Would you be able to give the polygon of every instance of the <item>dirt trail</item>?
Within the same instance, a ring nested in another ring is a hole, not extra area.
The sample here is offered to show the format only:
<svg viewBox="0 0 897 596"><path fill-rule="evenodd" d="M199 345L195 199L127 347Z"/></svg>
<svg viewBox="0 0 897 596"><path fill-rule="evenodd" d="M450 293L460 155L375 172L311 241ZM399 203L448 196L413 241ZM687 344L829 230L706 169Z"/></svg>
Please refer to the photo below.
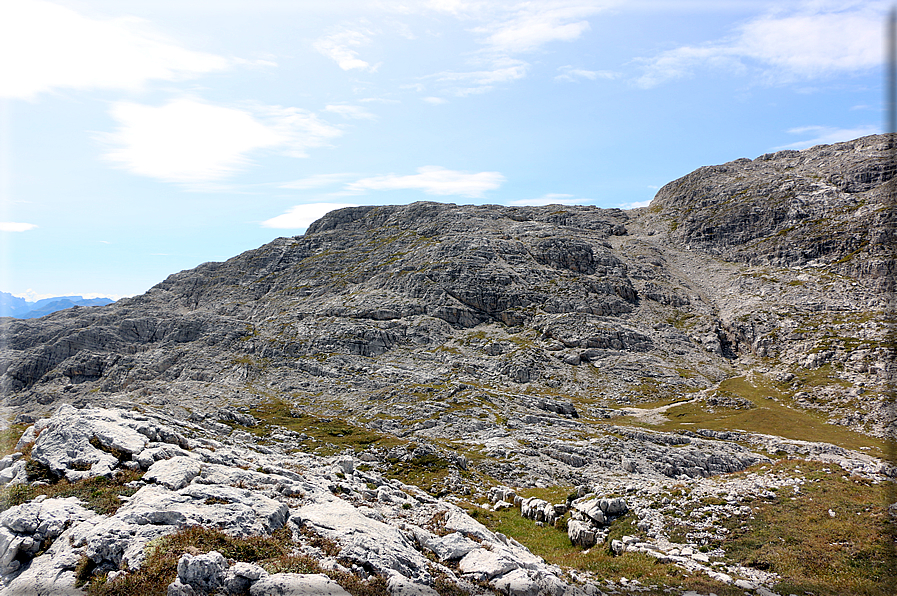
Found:
<svg viewBox="0 0 897 596"><path fill-rule="evenodd" d="M704 397L703 392L699 396L690 400L680 401L650 409L631 407L624 407L619 409L619 411L636 419L636 421L648 424L655 425L663 424L669 420L664 414L668 409L673 407L701 401Z"/></svg>

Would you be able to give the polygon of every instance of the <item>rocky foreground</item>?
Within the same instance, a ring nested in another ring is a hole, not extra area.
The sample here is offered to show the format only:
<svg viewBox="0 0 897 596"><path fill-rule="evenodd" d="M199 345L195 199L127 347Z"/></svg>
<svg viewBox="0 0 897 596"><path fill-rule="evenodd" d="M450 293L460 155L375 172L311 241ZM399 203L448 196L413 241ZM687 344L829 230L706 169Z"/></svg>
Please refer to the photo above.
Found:
<svg viewBox="0 0 897 596"><path fill-rule="evenodd" d="M589 573L547 564L514 539L490 530L457 505L379 473L387 459L372 451L323 458L292 449L259 445L255 437L235 426L226 432L217 424L187 423L156 413L63 406L53 417L37 420L19 439L16 452L0 460L0 481L11 487L77 482L103 476L121 482L118 504L103 516L75 497L38 497L0 513L0 594L73 594L86 582L98 582L107 589L138 575L161 538L189 527L211 528L236 537L286 535L291 554L301 558L306 573L269 572L256 561L227 560L219 552L184 552L166 590L169 596L204 594L347 594L340 582L356 589L368 583L375 593L428 596L437 594L590 595L614 593L621 589L641 589L639 581L615 584ZM601 483L580 487L561 504L519 495L502 485L471 496L484 511L514 509L537 525L552 525L564 517L570 542L582 548L607 548L617 556L632 551L722 583L765 595L778 578L772 573L719 562L701 538L719 532L718 520L751 513L744 501L774 497L773 491L799 492L803 479L754 473L717 483L696 474L686 495L669 499L670 477L656 473L607 474ZM786 448L878 482L893 471L877 459L822 444L784 443L766 436L767 450ZM616 519L633 512L638 534L607 540ZM672 542L665 529L672 517L693 524L686 542ZM402 454L409 462L432 456L435 448L422 445ZM745 453L750 462L771 461L759 453ZM467 463L459 459L454 466L460 471Z"/></svg>

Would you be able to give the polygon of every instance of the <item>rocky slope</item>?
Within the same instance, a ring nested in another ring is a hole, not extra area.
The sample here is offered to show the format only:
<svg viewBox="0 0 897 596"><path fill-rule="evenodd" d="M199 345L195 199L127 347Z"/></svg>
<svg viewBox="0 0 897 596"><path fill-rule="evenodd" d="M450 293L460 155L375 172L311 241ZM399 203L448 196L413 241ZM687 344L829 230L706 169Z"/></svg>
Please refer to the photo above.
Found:
<svg viewBox="0 0 897 596"><path fill-rule="evenodd" d="M4 410L12 421L33 422L66 404L125 408L186 426L200 439L250 450L231 455L286 468L290 457L306 470L326 464L309 459L344 449L434 494L476 503L530 487L582 487L583 495L626 495L640 534L614 546L587 506L560 514L575 544L606 540L613 551L640 550L675 564L763 588L778 580L734 565L723 571L683 554L715 548L720 535L685 518L730 475L790 457L829 463L876 482L894 476L875 437L894 431L895 413L887 399L891 360L887 350L888 284L894 268L892 181L885 137L874 137L703 168L665 186L647 209L626 211L581 207L460 206L434 203L344 209L329 213L297 238L281 238L222 263L208 263L173 275L144 294L103 307L77 308L29 321L3 319L0 374ZM52 479L85 473L86 462L49 465L36 445L16 469L11 458L0 481L29 482L23 466L28 457L50 467ZM156 458L183 463L198 473L174 491L192 491L210 465L228 466L192 446L190 452ZM729 490L760 498L771 485L760 475ZM687 510L679 526L692 528L681 544L670 539L670 515ZM129 452L147 487L160 491L140 453ZM675 492L673 513L657 516L655 496ZM547 570L566 585L582 588L592 580ZM100 571L132 568L88 553ZM735 502L730 510L701 510L700 515L737 516ZM486 579L482 589L493 589L509 569ZM435 580L405 575L413 584L433 587ZM259 437L245 432L263 423L269 434ZM381 513L383 524L400 524L402 518ZM109 459L100 473L112 474L119 464Z"/></svg>

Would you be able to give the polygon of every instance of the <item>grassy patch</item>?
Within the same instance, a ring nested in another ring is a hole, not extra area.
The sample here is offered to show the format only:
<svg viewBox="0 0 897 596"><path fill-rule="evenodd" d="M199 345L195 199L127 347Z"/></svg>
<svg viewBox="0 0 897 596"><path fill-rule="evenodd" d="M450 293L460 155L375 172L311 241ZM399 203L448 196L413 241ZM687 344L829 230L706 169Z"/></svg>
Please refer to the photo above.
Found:
<svg viewBox="0 0 897 596"><path fill-rule="evenodd" d="M139 489L126 486L124 484L141 478L143 473L122 469L113 478L99 477L82 480L72 483L63 480L47 485L17 485L0 489L0 511L27 502L40 495L44 495L50 498L65 498L73 496L86 503L87 507L98 513L105 515L112 515L125 503L117 497L133 495Z"/></svg>
<svg viewBox="0 0 897 596"><path fill-rule="evenodd" d="M384 474L385 478L397 479L406 484L414 485L432 494L441 495L445 493L443 486L449 469L449 462L435 453L408 461L398 461L390 462L390 467Z"/></svg>
<svg viewBox="0 0 897 596"><path fill-rule="evenodd" d="M654 558L641 553L626 553L621 556L614 556L609 549L610 540L619 538L627 534L636 536L635 518L631 513L615 521L611 527L607 543L584 550L571 544L565 530L551 526L538 526L532 521L521 517L517 509L512 509L494 512L478 509L477 519L492 530L500 532L515 539L551 564L593 572L602 577L618 581L620 577L636 579L643 584L658 586L654 591L639 592L643 594L664 594L663 588L672 586L685 590L691 589L704 593L714 592L720 596L743 596L743 591L702 577L688 577L679 569L669 564L658 564Z"/></svg>
<svg viewBox="0 0 897 596"><path fill-rule="evenodd" d="M697 321L695 313L687 312L677 309L673 309L673 313L667 318L666 322L677 329L684 330L689 329L695 325Z"/></svg>
<svg viewBox="0 0 897 596"><path fill-rule="evenodd" d="M808 594L837 596L843 594L874 596L888 594L886 582L895 572L888 550L883 529L887 520L885 511L881 504L885 502L884 488L861 479L847 477L839 467L812 462L782 462L774 466L772 472L784 470L807 479L798 497L785 490L773 500L759 500L751 503L754 519L732 518L725 522L731 531L722 544L728 557L747 565L776 572L784 578L775 591L784 594ZM789 470L798 466L801 472Z"/></svg>
<svg viewBox="0 0 897 596"><path fill-rule="evenodd" d="M703 403L691 403L672 407L665 412L670 421L658 426L660 430L671 431L695 427L716 430L736 430L772 434L791 439L832 443L850 449L871 447L870 454L877 455L884 453L884 443L878 439L854 432L840 426L828 424L823 414L792 408L780 402L791 400L783 392L771 384L760 381L752 384L742 377L725 380L716 393L721 396L736 396L752 401L757 407L745 410L717 408L711 414Z"/></svg>
<svg viewBox="0 0 897 596"><path fill-rule="evenodd" d="M0 458L15 452L15 447L19 439L26 429L28 425L20 424L14 424L0 431Z"/></svg>
<svg viewBox="0 0 897 596"><path fill-rule="evenodd" d="M535 497L554 504L566 502L568 496L574 491L573 486L556 486L541 488L528 488L517 491L517 494L524 498Z"/></svg>
<svg viewBox="0 0 897 596"><path fill-rule="evenodd" d="M346 447L350 447L357 451L363 450L373 445L388 448L405 443L396 438L353 425L341 419L324 419L302 413L295 416L291 413L292 407L288 402L275 398L258 405L249 412L263 423L255 427L246 427L247 431L260 437L264 437L270 434L272 425L303 433L317 441L331 446L334 453L340 451Z"/></svg>

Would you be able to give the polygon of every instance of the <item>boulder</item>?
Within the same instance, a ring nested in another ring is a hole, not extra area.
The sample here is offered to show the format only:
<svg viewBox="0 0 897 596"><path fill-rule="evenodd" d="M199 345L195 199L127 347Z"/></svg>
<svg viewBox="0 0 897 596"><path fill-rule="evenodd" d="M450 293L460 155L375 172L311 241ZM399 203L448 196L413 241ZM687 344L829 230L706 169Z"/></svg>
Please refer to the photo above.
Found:
<svg viewBox="0 0 897 596"><path fill-rule="evenodd" d="M208 553L194 556L190 554L183 554L177 564L177 579L183 584L187 584L200 593L214 591L223 585L229 567L225 558L218 551L212 551Z"/></svg>
<svg viewBox="0 0 897 596"><path fill-rule="evenodd" d="M195 458L180 456L158 461L151 465L143 477L143 481L159 484L173 490L178 490L186 486L201 473L201 464Z"/></svg>
<svg viewBox="0 0 897 596"><path fill-rule="evenodd" d="M538 581L532 577L526 570L518 568L513 570L497 579L491 584L501 593L510 596L539 596L542 594L541 587Z"/></svg>
<svg viewBox="0 0 897 596"><path fill-rule="evenodd" d="M250 596L352 596L338 584L323 574L309 574L280 573L266 576L253 583L249 591Z"/></svg>
<svg viewBox="0 0 897 596"><path fill-rule="evenodd" d="M110 475L122 460L128 460L143 451L149 439L141 430L148 432L146 424L127 417L121 411L97 409L86 409L80 410L65 404L49 420L34 442L31 455L32 459L47 466L54 474L72 482L85 478Z"/></svg>
<svg viewBox="0 0 897 596"><path fill-rule="evenodd" d="M590 548L596 544L598 534L596 530L592 525L575 519L570 519L567 524L568 537L570 538L572 544L584 548Z"/></svg>
<svg viewBox="0 0 897 596"><path fill-rule="evenodd" d="M478 547L463 557L458 564L459 570L464 574L478 581L490 580L495 577L503 575L519 567L519 563L505 553Z"/></svg>
<svg viewBox="0 0 897 596"><path fill-rule="evenodd" d="M60 499L38 499L9 509L0 514L0 574L13 573L19 569L22 561L28 562L37 552L46 548L71 525L98 517L94 513L82 507L76 497Z"/></svg>
<svg viewBox="0 0 897 596"><path fill-rule="evenodd" d="M387 584L390 596L439 596L439 593L428 585L417 583L410 581L399 573L394 573L389 576Z"/></svg>
<svg viewBox="0 0 897 596"><path fill-rule="evenodd" d="M466 555L471 551L480 547L479 544L467 538L458 532L453 532L445 536L440 537L433 535L432 539L426 537L420 540L422 546L432 551L438 557L440 561L450 561L460 559Z"/></svg>
<svg viewBox="0 0 897 596"><path fill-rule="evenodd" d="M414 583L430 584L432 580L429 571L429 561L414 546L406 535L393 526L365 515L357 508L340 498L331 497L310 503L290 511L291 521L298 526L306 526L313 531L337 543L341 548L340 559L364 564L383 576L396 571Z"/></svg>

